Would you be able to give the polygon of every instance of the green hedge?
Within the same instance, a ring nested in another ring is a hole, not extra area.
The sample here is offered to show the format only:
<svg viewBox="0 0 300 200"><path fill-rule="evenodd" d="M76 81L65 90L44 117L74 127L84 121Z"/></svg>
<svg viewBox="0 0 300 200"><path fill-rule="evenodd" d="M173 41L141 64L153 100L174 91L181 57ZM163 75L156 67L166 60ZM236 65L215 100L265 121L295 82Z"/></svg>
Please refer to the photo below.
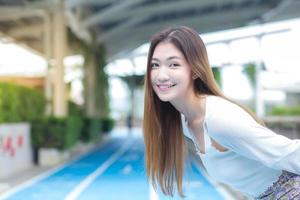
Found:
<svg viewBox="0 0 300 200"><path fill-rule="evenodd" d="M32 135L31 133L32 141L32 145L36 148L46 147L47 148L56 148L61 150L68 149L73 146L76 142L80 140L84 142L91 142L95 141L101 137L101 133L107 133L111 131L114 125L114 121L111 119L100 120L99 118L86 118L82 119L81 117L75 115L71 115L66 118L60 118L50 117L32 121Z"/></svg>
<svg viewBox="0 0 300 200"><path fill-rule="evenodd" d="M59 149L64 149L64 143L65 139L64 138L66 131L66 119L64 118L56 118L50 117L52 118L45 118L37 120L32 121L31 125L31 132L32 144L35 148L46 147L53 147Z"/></svg>
<svg viewBox="0 0 300 200"><path fill-rule="evenodd" d="M90 118L86 117L85 119L84 117L84 124L83 128L81 132L81 140L85 142L95 141L99 136L101 132L101 120L98 118Z"/></svg>
<svg viewBox="0 0 300 200"><path fill-rule="evenodd" d="M61 150L68 149L74 145L79 139L80 134L83 124L82 120L76 116L70 116L66 118L57 118L53 117L45 118L38 120L32 121L32 132L31 136L32 140L32 145L36 148L46 147L47 148L56 148Z"/></svg>
<svg viewBox="0 0 300 200"><path fill-rule="evenodd" d="M29 88L9 83L0 83L0 123L19 122L25 121L29 121L41 118L44 114L45 110L46 100L42 92Z"/></svg>
<svg viewBox="0 0 300 200"><path fill-rule="evenodd" d="M221 79L222 75L221 71L219 67L213 67L212 70L214 77L215 80L220 88L222 88L222 83Z"/></svg>
<svg viewBox="0 0 300 200"><path fill-rule="evenodd" d="M69 116L65 118L58 118L52 117L44 118L32 121L32 143L35 148L46 147L50 148L55 148L63 150L71 147L79 140L86 142L91 142L95 141L101 137L101 133L107 133L111 131L114 127L114 123L113 119L107 118L104 119L83 117L83 110L77 105L69 101Z"/></svg>
<svg viewBox="0 0 300 200"><path fill-rule="evenodd" d="M77 105L69 101L69 114L67 118L45 117L45 112L46 100L42 92L32 89L8 83L0 83L0 123L20 122L27 121L31 123L31 134L32 144L34 148L47 147L62 149L67 149L73 146L80 139L87 142L94 141L99 137L101 133L107 133L111 131L114 126L114 121L109 118L104 119L94 118L85 118L83 110Z"/></svg>
<svg viewBox="0 0 300 200"><path fill-rule="evenodd" d="M102 121L102 125L101 129L103 133L108 133L113 129L115 125L115 121L111 118L105 118L100 121Z"/></svg>
<svg viewBox="0 0 300 200"><path fill-rule="evenodd" d="M97 118L84 118L84 126L81 133L81 140L85 142L95 141L98 137L99 138L100 133L105 134L109 133L113 128L115 124L114 120L110 118L105 118L101 119Z"/></svg>
<svg viewBox="0 0 300 200"><path fill-rule="evenodd" d="M283 116L295 116L300 115L300 105L291 107L285 106L280 106L273 108L271 112L270 111L270 115Z"/></svg>

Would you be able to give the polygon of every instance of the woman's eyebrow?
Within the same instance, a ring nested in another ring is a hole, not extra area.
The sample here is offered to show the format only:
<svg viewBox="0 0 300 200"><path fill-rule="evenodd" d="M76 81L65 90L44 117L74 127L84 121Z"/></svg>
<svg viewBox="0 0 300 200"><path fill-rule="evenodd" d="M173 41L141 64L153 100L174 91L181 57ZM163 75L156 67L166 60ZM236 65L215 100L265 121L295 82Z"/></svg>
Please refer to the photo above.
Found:
<svg viewBox="0 0 300 200"><path fill-rule="evenodd" d="M156 58L153 58L150 60L157 61L159 62L160 60Z"/></svg>
<svg viewBox="0 0 300 200"><path fill-rule="evenodd" d="M176 56L172 56L166 59L168 60L177 59L182 59L180 57Z"/></svg>
<svg viewBox="0 0 300 200"><path fill-rule="evenodd" d="M169 57L165 60L179 59L181 59L181 57L177 56L172 56L170 57ZM152 58L153 61L158 61L159 63L160 60L156 58Z"/></svg>

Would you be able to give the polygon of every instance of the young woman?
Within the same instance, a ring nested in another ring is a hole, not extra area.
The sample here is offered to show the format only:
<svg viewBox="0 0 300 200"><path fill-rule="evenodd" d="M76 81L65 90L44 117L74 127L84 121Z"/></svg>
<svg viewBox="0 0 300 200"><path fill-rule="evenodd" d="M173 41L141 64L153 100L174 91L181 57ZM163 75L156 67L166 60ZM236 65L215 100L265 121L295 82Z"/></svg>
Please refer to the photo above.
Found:
<svg viewBox="0 0 300 200"><path fill-rule="evenodd" d="M217 180L233 187L250 197L257 199L300 199L300 140L291 140L275 133L265 127L251 112L224 96L218 88L212 74L205 46L197 32L187 27L179 27L164 30L154 35L151 41L145 78L144 120L143 125L147 174L150 180L154 186L159 185L164 193L173 196L175 184L180 195L184 197L182 188L183 174L187 146L184 139L191 139L209 175Z"/></svg>

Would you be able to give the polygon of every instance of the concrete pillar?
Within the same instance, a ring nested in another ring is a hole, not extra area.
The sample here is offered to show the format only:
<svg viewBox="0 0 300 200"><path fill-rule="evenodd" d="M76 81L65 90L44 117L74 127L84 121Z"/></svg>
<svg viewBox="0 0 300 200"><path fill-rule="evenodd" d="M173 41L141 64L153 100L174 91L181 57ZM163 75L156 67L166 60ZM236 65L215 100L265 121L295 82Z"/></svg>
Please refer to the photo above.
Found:
<svg viewBox="0 0 300 200"><path fill-rule="evenodd" d="M131 107L130 114L131 112L132 121L134 121L135 117L135 108L136 104L135 99L135 91L136 87L135 82L135 71L136 65L132 57L130 60L130 61L132 65L132 73L129 85L130 85L130 93L131 103Z"/></svg>
<svg viewBox="0 0 300 200"><path fill-rule="evenodd" d="M255 105L256 107L256 113L258 117L263 117L265 116L265 112L263 96L263 88L261 79L262 75L262 61L258 62L257 61L256 68L256 91L255 89L256 97Z"/></svg>
<svg viewBox="0 0 300 200"><path fill-rule="evenodd" d="M53 30L53 41L54 49L53 47L54 53L53 51L54 56L55 64L54 91L53 107L54 106L53 112L54 116L61 117L63 117L67 115L67 106L66 89L64 79L64 65L63 60L66 55L67 51L67 31L65 23L65 18L63 6L64 1L59 1L57 8L56 10L55 8L53 19L54 23Z"/></svg>
<svg viewBox="0 0 300 200"><path fill-rule="evenodd" d="M261 118L265 116L265 109L263 97L263 93L262 78L263 63L262 52L261 43L262 35L257 36L257 37L259 45L258 48L259 53L259 57L256 63L256 84L255 95L256 99L255 103L256 111L256 115Z"/></svg>
<svg viewBox="0 0 300 200"><path fill-rule="evenodd" d="M86 112L87 116L91 117L95 117L98 116L96 102L96 92L99 92L95 90L97 90L96 84L96 75L97 71L96 66L95 57L96 56L92 55L90 56L90 60L86 61L88 60L85 61L86 66L85 71L86 72L85 76L86 86L85 90L86 90L85 100Z"/></svg>
<svg viewBox="0 0 300 200"><path fill-rule="evenodd" d="M53 94L52 90L53 84L52 86L53 83L51 75L51 68L52 68L51 64L51 60L53 52L52 53L51 32L51 27L52 23L51 16L50 12L45 11L44 16L44 33L43 37L44 47L44 54L47 61L47 70L45 78L45 90L44 88L45 96L47 101L46 106L46 115L48 116L52 114L53 106L52 102Z"/></svg>

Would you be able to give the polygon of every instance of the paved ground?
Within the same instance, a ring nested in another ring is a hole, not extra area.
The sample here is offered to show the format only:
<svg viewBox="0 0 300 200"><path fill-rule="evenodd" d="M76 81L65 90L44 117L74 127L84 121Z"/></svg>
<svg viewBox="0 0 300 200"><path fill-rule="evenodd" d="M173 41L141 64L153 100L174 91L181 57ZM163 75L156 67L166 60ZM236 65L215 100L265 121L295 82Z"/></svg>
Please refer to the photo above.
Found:
<svg viewBox="0 0 300 200"><path fill-rule="evenodd" d="M129 137L126 129L117 129L98 147L75 159L69 161L63 165L52 168L48 168L34 167L26 171L5 180L0 180L0 187L2 184L2 196L0 195L0 199L13 200L29 200L33 199L44 200L58 200L62 199L67 200L91 200L95 199L114 200L125 199L136 200L159 200L180 199L177 195L173 198L166 197L160 192L155 192L147 182L145 175L143 152L144 148L140 129L133 130ZM185 182L186 199L190 200L197 199L210 200L233 199L243 199L222 185L215 183L208 179L197 167L197 163L193 163L186 171Z"/></svg>

